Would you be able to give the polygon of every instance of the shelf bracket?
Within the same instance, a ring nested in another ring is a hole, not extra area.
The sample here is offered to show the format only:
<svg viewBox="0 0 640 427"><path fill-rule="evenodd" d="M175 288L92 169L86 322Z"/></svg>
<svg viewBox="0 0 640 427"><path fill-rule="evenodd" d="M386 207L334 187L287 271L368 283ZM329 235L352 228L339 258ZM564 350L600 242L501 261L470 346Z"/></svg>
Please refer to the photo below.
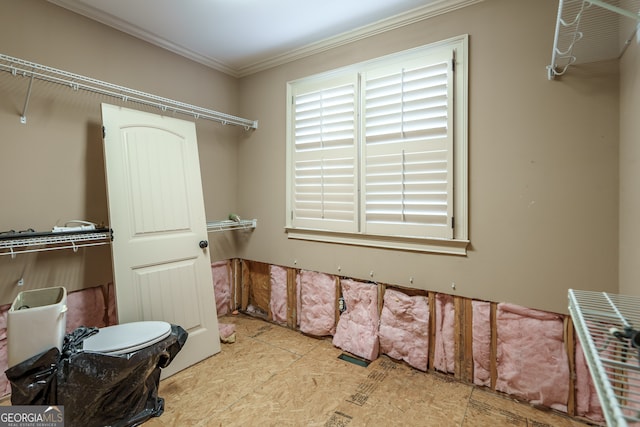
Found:
<svg viewBox="0 0 640 427"><path fill-rule="evenodd" d="M31 94L34 76L32 72L30 79L26 96L22 114L20 118L20 122L25 125L27 120L26 115L30 98Z"/></svg>

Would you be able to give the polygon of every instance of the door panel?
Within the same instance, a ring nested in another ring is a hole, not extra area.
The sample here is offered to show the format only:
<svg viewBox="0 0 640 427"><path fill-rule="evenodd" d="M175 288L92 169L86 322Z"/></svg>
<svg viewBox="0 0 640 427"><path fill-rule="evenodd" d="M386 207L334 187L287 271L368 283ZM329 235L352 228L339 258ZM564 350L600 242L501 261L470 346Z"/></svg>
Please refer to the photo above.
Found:
<svg viewBox="0 0 640 427"><path fill-rule="evenodd" d="M199 242L207 239L207 233L195 128L194 123L114 106L103 104L104 143L110 220L110 225L114 232L112 247L118 316L120 323L144 320L162 320L179 325L189 332L188 342L169 367L162 371L165 377L220 351L219 336L208 249L199 248Z"/></svg>
<svg viewBox="0 0 640 427"><path fill-rule="evenodd" d="M187 231L191 230L187 185L189 171L185 171L185 157L189 154L184 151L189 149L188 143L180 135L167 134L153 128L134 127L122 130L122 136L125 140L127 177L130 194L130 203L132 212L134 229L132 230L133 236L140 236L148 233L180 230ZM162 143L162 153L158 148L160 139Z"/></svg>
<svg viewBox="0 0 640 427"><path fill-rule="evenodd" d="M197 290L197 275L195 271L196 266L193 260L185 260L159 266L142 267L134 270L134 277L135 283L134 287L138 289L138 301L148 301L148 304L140 305L140 311L143 319L154 320L162 319L171 323L180 325L187 330L193 330L200 327L200 312L193 309L198 307ZM175 283L182 283L180 288L172 285Z"/></svg>

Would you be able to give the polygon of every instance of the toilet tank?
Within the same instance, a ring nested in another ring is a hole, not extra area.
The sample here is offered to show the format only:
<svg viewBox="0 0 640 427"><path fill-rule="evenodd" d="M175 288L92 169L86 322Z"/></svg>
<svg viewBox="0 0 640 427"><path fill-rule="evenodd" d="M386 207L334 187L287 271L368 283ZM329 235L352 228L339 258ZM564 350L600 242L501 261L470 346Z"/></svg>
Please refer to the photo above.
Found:
<svg viewBox="0 0 640 427"><path fill-rule="evenodd" d="M20 292L12 303L7 316L7 332L8 366L11 367L31 357L55 347L61 350L66 330L67 294L65 287L50 287L46 288Z"/></svg>

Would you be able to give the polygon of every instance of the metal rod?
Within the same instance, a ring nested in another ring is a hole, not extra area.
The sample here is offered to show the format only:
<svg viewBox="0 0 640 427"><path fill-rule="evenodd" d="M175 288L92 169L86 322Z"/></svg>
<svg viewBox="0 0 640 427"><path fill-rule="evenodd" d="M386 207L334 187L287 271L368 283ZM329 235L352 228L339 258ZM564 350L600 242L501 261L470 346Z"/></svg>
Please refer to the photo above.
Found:
<svg viewBox="0 0 640 427"><path fill-rule="evenodd" d="M73 249L75 253L79 248L96 246L107 245L111 242L102 242L90 243L76 244L70 241L71 245L51 247L39 248L35 249L17 250L13 250L13 246L9 248L10 252L0 252L0 256L5 255L11 255L12 259L18 254L41 252L57 250L66 249Z"/></svg>
<svg viewBox="0 0 640 427"><path fill-rule="evenodd" d="M82 90L118 98L123 101L129 101L156 107L164 111L169 110L196 118L203 118L225 124L240 126L247 130L258 128L258 121L246 119L162 97L106 82L16 58L0 54L0 61L4 61L8 64L0 63L0 70L10 72L13 76L21 75L70 87L75 90Z"/></svg>
<svg viewBox="0 0 640 427"><path fill-rule="evenodd" d="M611 310L615 313L618 318L623 324L623 326L628 327L632 327L626 319L618 309L609 296L606 292L602 292L602 294L610 306Z"/></svg>
<svg viewBox="0 0 640 427"><path fill-rule="evenodd" d="M26 96L22 114L20 118L20 122L23 124L26 124L26 114L30 97L32 88L33 80L34 77L32 73L29 83L27 94Z"/></svg>
<svg viewBox="0 0 640 427"><path fill-rule="evenodd" d="M623 15L640 22L640 14L634 13L613 5L600 0L585 0L587 3L601 7L613 12Z"/></svg>

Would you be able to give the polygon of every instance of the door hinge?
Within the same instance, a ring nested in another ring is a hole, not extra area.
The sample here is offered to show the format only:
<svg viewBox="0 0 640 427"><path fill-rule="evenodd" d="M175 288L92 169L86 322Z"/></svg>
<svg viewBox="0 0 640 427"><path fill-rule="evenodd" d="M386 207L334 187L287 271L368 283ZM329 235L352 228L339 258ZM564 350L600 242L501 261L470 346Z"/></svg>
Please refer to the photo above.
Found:
<svg viewBox="0 0 640 427"><path fill-rule="evenodd" d="M102 126L102 131L103 139L105 139L106 135L106 130L104 126Z"/></svg>
<svg viewBox="0 0 640 427"><path fill-rule="evenodd" d="M451 228L454 229L455 227L455 217L451 217Z"/></svg>
<svg viewBox="0 0 640 427"><path fill-rule="evenodd" d="M451 61L452 72L455 72L455 57L453 57Z"/></svg>

